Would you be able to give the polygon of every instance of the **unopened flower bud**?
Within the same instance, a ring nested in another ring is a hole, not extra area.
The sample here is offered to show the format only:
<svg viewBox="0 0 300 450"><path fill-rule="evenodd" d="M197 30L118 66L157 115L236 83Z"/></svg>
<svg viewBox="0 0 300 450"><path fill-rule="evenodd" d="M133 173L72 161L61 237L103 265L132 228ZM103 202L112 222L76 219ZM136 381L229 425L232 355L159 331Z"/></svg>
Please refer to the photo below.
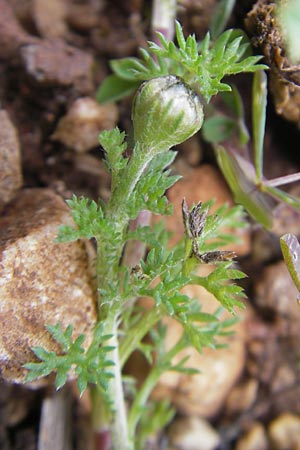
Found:
<svg viewBox="0 0 300 450"><path fill-rule="evenodd" d="M167 150L171 147L184 141L193 135L201 128L203 121L203 107L197 94L193 91L179 78L172 75L163 77L159 77L143 83L140 87L134 99L132 116L134 128L134 133L135 141L147 146L150 149L156 153Z"/></svg>

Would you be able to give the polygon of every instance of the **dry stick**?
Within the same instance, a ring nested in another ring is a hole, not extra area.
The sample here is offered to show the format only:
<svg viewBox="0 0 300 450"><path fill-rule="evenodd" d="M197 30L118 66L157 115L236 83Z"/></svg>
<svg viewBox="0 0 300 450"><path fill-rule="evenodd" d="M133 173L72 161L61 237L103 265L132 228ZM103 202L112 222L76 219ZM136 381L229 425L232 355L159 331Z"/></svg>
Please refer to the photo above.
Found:
<svg viewBox="0 0 300 450"><path fill-rule="evenodd" d="M152 19L151 21L152 25L152 32L154 36L154 40L155 42L159 44L159 41L157 42L157 37L156 32L162 33L167 40L171 41L174 36L174 26L176 14L176 8L177 0L153 0Z"/></svg>
<svg viewBox="0 0 300 450"><path fill-rule="evenodd" d="M130 240L127 244L125 248L124 253L122 260L122 265L132 268L137 265L140 261L145 256L146 244L140 241L134 240ZM144 227L150 225L152 215L150 211L145 210L140 212L137 218L132 223L130 227L131 230L135 230L139 227Z"/></svg>
<svg viewBox="0 0 300 450"><path fill-rule="evenodd" d="M43 402L41 415L37 450L72 450L71 439L71 404L72 400L71 393L68 387L64 387L60 391L56 392L50 397L45 398Z"/></svg>
<svg viewBox="0 0 300 450"><path fill-rule="evenodd" d="M264 185L274 187L283 185L298 181L300 180L300 172L296 173L280 177L271 180L267 180L263 182Z"/></svg>

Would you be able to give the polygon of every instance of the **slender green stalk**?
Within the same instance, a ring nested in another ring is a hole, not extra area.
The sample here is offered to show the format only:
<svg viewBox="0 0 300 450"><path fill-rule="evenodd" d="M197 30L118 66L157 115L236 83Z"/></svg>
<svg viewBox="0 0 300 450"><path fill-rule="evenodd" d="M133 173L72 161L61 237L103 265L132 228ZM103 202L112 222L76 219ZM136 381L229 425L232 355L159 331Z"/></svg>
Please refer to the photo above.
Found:
<svg viewBox="0 0 300 450"><path fill-rule="evenodd" d="M121 313L122 304L119 298L114 298L113 304L102 304L101 296L99 293L98 306L99 321L105 319L105 333L113 336L106 344L115 348L107 354L107 360L114 361L111 372L113 376L108 383L107 391L107 395L111 403L109 407L113 409L113 414L110 427L113 450L130 450L134 448L133 444L128 437L126 411L122 381L122 376L121 371L122 365L119 354L118 329L118 318ZM124 174L120 179L112 195L106 211L108 217L111 221L112 227L123 235L128 225L127 206L130 196L143 173L153 156L150 151L139 151L135 148L133 155ZM124 245L124 241L120 239L119 244L101 241L97 241L97 276L98 292L109 290L114 283L118 284L118 270ZM110 416L109 411L103 412L104 405L100 398L101 394L97 389L94 393L93 410L92 414L94 418L93 422L100 427L106 426L107 418ZM98 413L100 417L106 417L103 424L99 424L97 420ZM113 263L107 264L108 260Z"/></svg>
<svg viewBox="0 0 300 450"><path fill-rule="evenodd" d="M162 317L162 312L160 308L156 307L146 312L142 317L136 326L132 328L120 345L120 363L122 368L126 362L128 358L137 347L138 349L138 345L142 340L154 326Z"/></svg>
<svg viewBox="0 0 300 450"><path fill-rule="evenodd" d="M195 265L195 259L191 258L190 258L192 250L192 240L186 237L185 240L185 246L184 257L183 262L182 271L184 275L187 275L194 269Z"/></svg>
<svg viewBox="0 0 300 450"><path fill-rule="evenodd" d="M253 133L253 138L254 156L255 162L256 182L258 183L262 180L263 172L263 144L265 132L266 113L267 97L267 77L264 71L259 71L254 74L252 93L252 104L253 106L252 111Z"/></svg>
<svg viewBox="0 0 300 450"><path fill-rule="evenodd" d="M109 427L110 431L112 444L114 450L133 450L134 448L128 437L127 422L127 415L122 380L121 368L119 354L118 329L118 318L113 312L106 317L104 333L111 335L111 339L106 343L114 349L107 354L107 359L115 362L110 371L112 375L107 387L106 394L108 401L102 399L102 395L99 389L93 388L92 396L93 400L92 405L92 421L95 432L100 432Z"/></svg>
<svg viewBox="0 0 300 450"><path fill-rule="evenodd" d="M140 419L143 412L144 407L152 391L156 385L161 375L161 369L155 365L150 372L142 386L137 393L134 399L129 416L128 421L129 436L134 439L135 434L137 425Z"/></svg>
<svg viewBox="0 0 300 450"><path fill-rule="evenodd" d="M137 143L136 145L129 163L119 180L119 183L116 185L115 190L112 194L107 209L107 215L114 221L114 225L117 224L121 227L127 225L128 218L126 214L127 205L129 198L147 166L154 156L152 150L146 145L144 149L142 144Z"/></svg>
<svg viewBox="0 0 300 450"><path fill-rule="evenodd" d="M111 437L114 450L133 450L134 448L133 442L129 440L128 436L127 421L127 415L125 403L125 397L123 389L121 368L119 356L118 333L118 323L115 317L111 324L112 329L107 331L112 333L112 337L109 344L115 348L107 357L115 362L111 372L113 376L108 385L107 393L108 397L113 403L112 407L113 409L113 418L111 428Z"/></svg>
<svg viewBox="0 0 300 450"><path fill-rule="evenodd" d="M143 413L144 406L147 402L150 395L157 383L162 373L166 370L171 369L172 361L176 354L178 354L186 345L184 338L180 338L174 347L168 352L164 355L163 364L159 364L159 362L153 366L143 384L140 388L136 395L129 414L128 423L129 436L134 437L138 423Z"/></svg>
<svg viewBox="0 0 300 450"><path fill-rule="evenodd" d="M92 426L93 430L99 432L109 428L109 416L108 418L106 412L102 398L98 391L99 387L91 384L89 387L89 392L92 405L92 413L91 418Z"/></svg>
<svg viewBox="0 0 300 450"><path fill-rule="evenodd" d="M150 150L147 151L141 148L141 145L136 144L132 157L122 177L120 177L119 182L112 193L111 198L107 206L106 215L111 221L112 228L123 236L127 228L129 219L127 213L127 207L130 196L149 163L153 157ZM100 238L97 242L97 280L98 292L105 289L106 286L111 287L113 284L118 282L118 268L120 264L121 258L124 248L124 240L120 238L119 243L113 242L103 242ZM102 303L101 295L99 295L98 302L98 308L99 320L103 320L107 313ZM107 261L112 261L108 265Z"/></svg>

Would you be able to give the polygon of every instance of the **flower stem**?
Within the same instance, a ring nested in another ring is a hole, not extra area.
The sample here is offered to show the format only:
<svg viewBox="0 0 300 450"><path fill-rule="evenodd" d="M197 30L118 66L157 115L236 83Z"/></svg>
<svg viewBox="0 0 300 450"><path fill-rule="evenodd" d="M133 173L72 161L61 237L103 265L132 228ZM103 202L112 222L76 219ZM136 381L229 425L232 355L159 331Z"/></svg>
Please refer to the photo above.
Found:
<svg viewBox="0 0 300 450"><path fill-rule="evenodd" d="M171 369L172 365L172 360L186 345L185 339L182 336L178 341L168 352L164 354L164 359L162 365L157 361L150 371L146 379L136 395L129 414L128 423L129 436L133 439L136 433L136 428L139 421L143 413L144 405L146 404L149 397L154 388L157 384L162 373L167 370Z"/></svg>
<svg viewBox="0 0 300 450"><path fill-rule="evenodd" d="M110 334L111 338L106 343L113 348L107 355L107 359L114 363L110 370L112 376L108 383L104 399L100 390L96 388L92 388L92 420L94 431L97 433L109 428L111 441L113 450L134 450L133 442L131 442L128 436L127 419L127 415L122 380L121 368L119 355L118 334L118 320L116 316L112 314L105 320L105 334Z"/></svg>
<svg viewBox="0 0 300 450"><path fill-rule="evenodd" d="M112 241L97 240L97 281L99 298L98 299L98 317L104 324L104 334L112 335L106 344L114 348L107 355L107 360L114 362L110 371L113 376L109 379L106 391L107 398L103 399L101 391L97 389L93 390L92 412L94 429L99 432L108 427L110 431L113 450L134 450L134 443L128 438L127 418L122 379L122 367L119 352L118 330L119 318L122 314L123 303L117 289L112 289L118 287L119 268L124 245L123 236L128 225L128 202L135 187L152 157L151 152L147 151L141 151L141 146L137 144L132 157L123 175L120 179L113 192L106 211L106 216L111 222L111 226L120 236L117 243ZM118 292L104 302L100 292Z"/></svg>
<svg viewBox="0 0 300 450"><path fill-rule="evenodd" d="M142 412L147 401L152 391L156 385L161 375L161 369L156 366L154 366L148 375L145 381L141 387L136 395L133 403L131 409L128 421L129 434L133 440L135 434L137 425L140 419Z"/></svg>
<svg viewBox="0 0 300 450"><path fill-rule="evenodd" d="M142 144L136 143L133 154L127 166L119 179L119 182L112 193L110 200L107 207L107 216L111 218L114 222L120 224L124 227L128 220L128 217L126 213L128 202L133 191L146 168L152 159L153 155L150 149L144 149Z"/></svg>
<svg viewBox="0 0 300 450"><path fill-rule="evenodd" d="M160 319L162 315L161 309L157 307L153 307L153 308L146 312L139 321L137 325L132 328L120 346L120 363L122 368L131 354L138 346L138 345L147 334Z"/></svg>

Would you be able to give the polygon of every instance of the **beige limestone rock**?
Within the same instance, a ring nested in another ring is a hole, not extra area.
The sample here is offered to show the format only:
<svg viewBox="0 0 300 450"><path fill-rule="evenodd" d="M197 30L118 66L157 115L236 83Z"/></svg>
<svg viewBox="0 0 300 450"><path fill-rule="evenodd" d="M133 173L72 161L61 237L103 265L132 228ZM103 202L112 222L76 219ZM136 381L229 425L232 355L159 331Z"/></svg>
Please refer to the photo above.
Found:
<svg viewBox="0 0 300 450"><path fill-rule="evenodd" d="M261 310L269 311L276 315L278 332L298 337L300 330L300 322L299 307L297 301L298 290L292 280L284 261L278 261L278 262L265 266L258 281L255 285L255 295L256 303Z"/></svg>
<svg viewBox="0 0 300 450"><path fill-rule="evenodd" d="M5 204L12 200L16 193L22 185L21 158L19 141L16 128L14 126L5 110L0 110L0 185L0 211L2 210Z"/></svg>
<svg viewBox="0 0 300 450"><path fill-rule="evenodd" d="M245 380L234 387L230 393L226 400L226 410L227 414L232 415L232 416L245 411L249 410L254 403L257 398L258 384L258 380L254 378L250 378Z"/></svg>
<svg viewBox="0 0 300 450"><path fill-rule="evenodd" d="M46 38L63 38L67 36L68 32L68 27L66 23L67 5L68 7L66 0L51 0L51 2L46 2L43 0L32 0L32 14L34 21L36 27L39 32L40 36Z"/></svg>
<svg viewBox="0 0 300 450"><path fill-rule="evenodd" d="M271 392L275 394L276 392L279 393L283 392L284 390L288 391L288 389L293 389L293 387L297 386L298 379L297 374L289 364L282 362L279 367L277 367L273 376L272 382L270 388Z"/></svg>
<svg viewBox="0 0 300 450"><path fill-rule="evenodd" d="M66 115L62 117L51 139L58 140L68 147L78 152L84 152L99 145L98 138L100 131L114 128L118 119L118 110L115 104L110 103L110 104L101 105L93 99L89 97L83 97L77 99L71 106Z"/></svg>
<svg viewBox="0 0 300 450"><path fill-rule="evenodd" d="M235 450L269 450L270 447L266 431L261 423L255 423L247 433L239 439L235 447Z"/></svg>
<svg viewBox="0 0 300 450"><path fill-rule="evenodd" d="M291 449L296 450L300 450L300 416L289 413L283 413L271 422L268 428L268 432L272 445L272 449L277 450L287 450Z"/></svg>
<svg viewBox="0 0 300 450"><path fill-rule="evenodd" d="M214 450L220 445L220 437L217 432L206 420L196 417L188 417L177 419L171 424L168 435L171 444L178 450Z"/></svg>
<svg viewBox="0 0 300 450"><path fill-rule="evenodd" d="M17 198L6 207L0 220L0 371L2 377L10 381L21 382L24 378L23 364L35 360L30 348L36 346L41 346L49 350L58 350L46 329L46 325L61 322L63 329L72 324L74 337L84 333L86 337L85 345L89 345L96 318L95 293L87 255L84 244L80 242L60 244L54 242L59 224L71 224L70 212L61 198L48 189L27 189L20 192Z"/></svg>

